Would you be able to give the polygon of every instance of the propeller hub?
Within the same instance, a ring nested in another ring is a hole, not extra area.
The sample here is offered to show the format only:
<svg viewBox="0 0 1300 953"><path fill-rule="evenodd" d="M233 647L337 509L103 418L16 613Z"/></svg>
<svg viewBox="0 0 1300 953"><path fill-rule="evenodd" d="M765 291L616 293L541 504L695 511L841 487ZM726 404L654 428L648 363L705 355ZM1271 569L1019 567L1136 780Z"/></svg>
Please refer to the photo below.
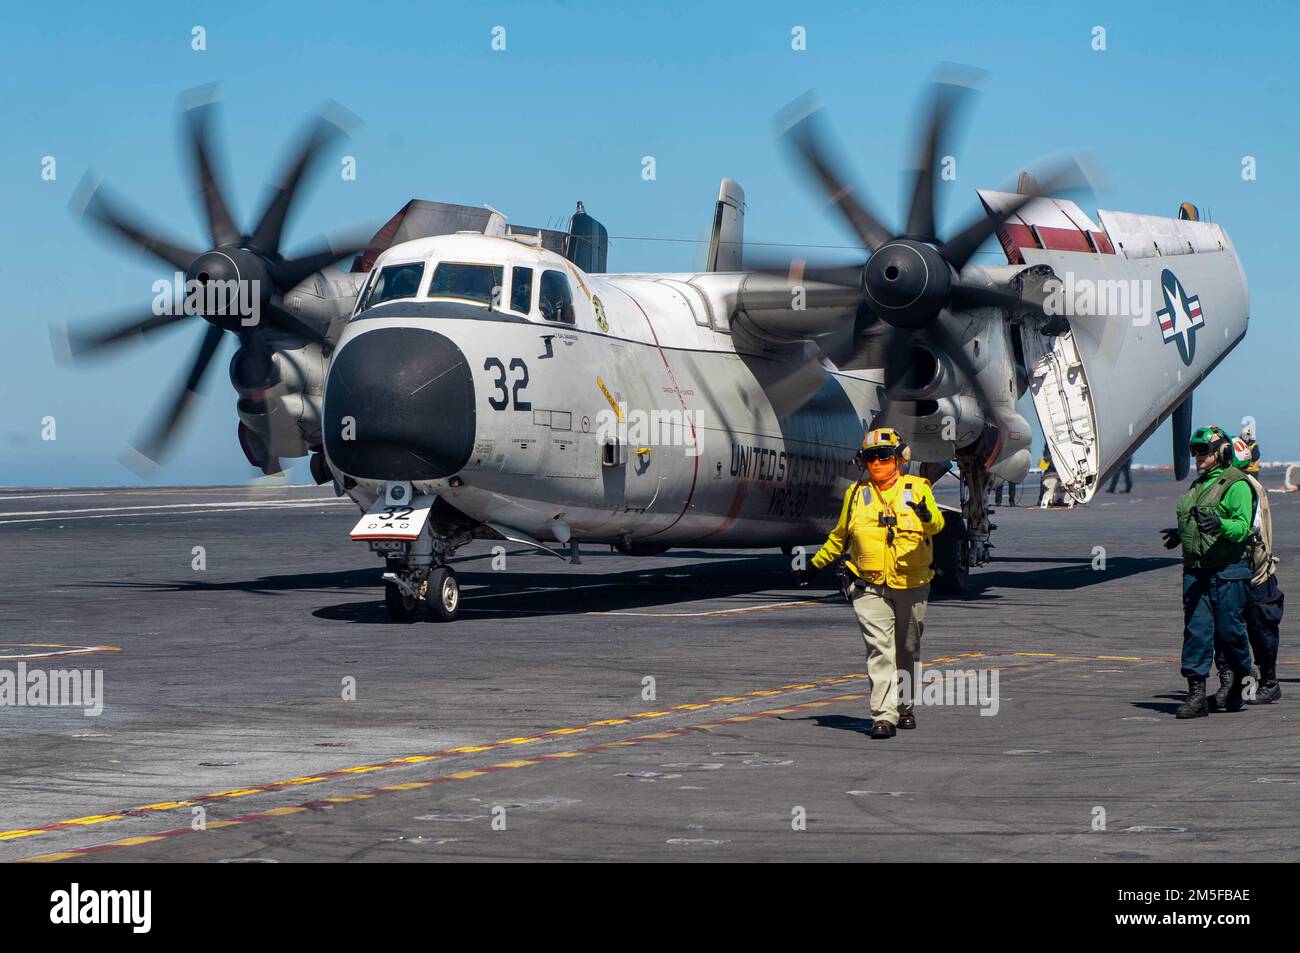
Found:
<svg viewBox="0 0 1300 953"><path fill-rule="evenodd" d="M267 266L260 256L241 248L226 246L201 254L186 271L186 309L216 326L236 332L258 326L274 290Z"/></svg>
<svg viewBox="0 0 1300 953"><path fill-rule="evenodd" d="M884 320L895 327L912 330L920 329L933 320L948 303L951 289L951 269L938 251L926 244L908 239L897 239L886 243L876 250L866 264L863 275L864 290L877 314Z"/></svg>

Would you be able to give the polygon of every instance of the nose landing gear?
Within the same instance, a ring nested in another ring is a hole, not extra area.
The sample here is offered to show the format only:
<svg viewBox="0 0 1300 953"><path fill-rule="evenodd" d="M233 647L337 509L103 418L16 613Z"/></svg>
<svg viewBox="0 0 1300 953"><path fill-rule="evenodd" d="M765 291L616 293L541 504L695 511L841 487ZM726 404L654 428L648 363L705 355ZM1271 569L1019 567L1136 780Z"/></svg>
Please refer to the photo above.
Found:
<svg viewBox="0 0 1300 953"><path fill-rule="evenodd" d="M449 563L457 549L473 538L473 524L433 494L419 494L408 482L390 481L382 493L372 498L350 494L366 511L351 533L351 539L366 543L372 552L383 557L387 568L383 575L386 608L391 622L413 623L425 604L433 621L452 622L459 616L461 598L458 580Z"/></svg>
<svg viewBox="0 0 1300 953"><path fill-rule="evenodd" d="M448 566L440 566L433 569L425 585L425 598L428 603L431 615L434 621L443 622L453 622L458 616L460 608L460 593L459 584L454 570Z"/></svg>
<svg viewBox="0 0 1300 953"><path fill-rule="evenodd" d="M416 620L424 586L412 587L406 581L385 581L385 604L391 621L398 623L410 623Z"/></svg>
<svg viewBox="0 0 1300 953"><path fill-rule="evenodd" d="M440 565L422 569L409 566L392 567L390 563L390 569L385 574L385 604L391 621L397 623L411 623L417 619L422 604L427 605L430 616L434 622L451 622L457 620L460 609L460 588L456 574L450 566Z"/></svg>

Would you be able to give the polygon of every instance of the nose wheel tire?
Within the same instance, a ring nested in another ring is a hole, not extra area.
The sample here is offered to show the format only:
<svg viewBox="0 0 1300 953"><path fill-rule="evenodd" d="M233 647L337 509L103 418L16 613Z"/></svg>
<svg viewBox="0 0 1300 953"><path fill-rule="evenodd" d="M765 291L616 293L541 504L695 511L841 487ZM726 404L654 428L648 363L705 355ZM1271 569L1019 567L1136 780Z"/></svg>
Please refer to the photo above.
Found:
<svg viewBox="0 0 1300 953"><path fill-rule="evenodd" d="M443 566L434 569L430 574L427 584L426 599L434 622L451 622L457 618L460 608L460 593L458 580L453 570L449 567Z"/></svg>
<svg viewBox="0 0 1300 953"><path fill-rule="evenodd" d="M420 600L417 596L412 596L403 591L396 583L388 582L385 586L385 604L391 621L398 623L410 623L416 620L419 608Z"/></svg>

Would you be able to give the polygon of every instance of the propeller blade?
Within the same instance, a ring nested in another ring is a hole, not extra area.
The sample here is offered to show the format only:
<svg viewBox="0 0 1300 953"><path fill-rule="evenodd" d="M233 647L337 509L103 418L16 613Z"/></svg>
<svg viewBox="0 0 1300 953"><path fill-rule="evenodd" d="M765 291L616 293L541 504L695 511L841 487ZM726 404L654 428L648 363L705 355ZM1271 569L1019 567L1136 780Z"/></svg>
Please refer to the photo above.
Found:
<svg viewBox="0 0 1300 953"><path fill-rule="evenodd" d="M282 292L286 292L310 276L336 262L359 254L367 249L368 241L349 241L336 249L332 248L271 264L270 271L278 289Z"/></svg>
<svg viewBox="0 0 1300 953"><path fill-rule="evenodd" d="M951 305L952 310L968 310L981 307L994 307L1003 309L1013 313L1029 313L1037 316L1048 317L1042 304L1018 296L1003 290L963 283L956 283L952 286Z"/></svg>
<svg viewBox="0 0 1300 953"><path fill-rule="evenodd" d="M934 321L925 332L936 349L950 357L957 369L969 382L986 414L995 416L994 404L978 373L973 361L958 339L943 325L942 321Z"/></svg>
<svg viewBox="0 0 1300 953"><path fill-rule="evenodd" d="M925 331L929 339L942 353L948 355L963 378L968 381L984 413L986 423L997 427L998 438L984 464L986 469L995 463L1003 444L1003 423L987 389L980 378L973 362L959 340L951 334L940 319L931 323Z"/></svg>
<svg viewBox="0 0 1300 953"><path fill-rule="evenodd" d="M260 217L250 240L251 245L272 258L278 254L286 219L306 172L329 143L346 132L345 126L350 126L355 118L340 107L331 107L330 111L320 113L308 134L301 138L296 154L286 168Z"/></svg>
<svg viewBox="0 0 1300 953"><path fill-rule="evenodd" d="M847 223L867 249L874 251L891 238L891 233L872 212L854 197L852 188L834 167L831 161L825 135L818 129L820 110L805 111L786 128L785 137L828 195Z"/></svg>
<svg viewBox="0 0 1300 953"><path fill-rule="evenodd" d="M861 290L863 269L861 265L820 265L797 258L761 258L756 262L746 258L745 270L785 279L792 285L809 282L820 283Z"/></svg>
<svg viewBox="0 0 1300 953"><path fill-rule="evenodd" d="M146 473L155 468L165 452L178 426L195 395L198 387L216 352L224 333L220 327L211 324L206 330L187 377L159 421L144 441L136 446L132 446L125 462L139 473Z"/></svg>
<svg viewBox="0 0 1300 953"><path fill-rule="evenodd" d="M840 371L860 370L883 367L886 359L886 332L881 328L873 328L866 333L855 336L850 350L846 348L846 353L838 354L827 351L828 356Z"/></svg>
<svg viewBox="0 0 1300 953"><path fill-rule="evenodd" d="M329 340L326 335L298 318L281 306L273 302L267 307L269 321L264 323L311 342L328 346Z"/></svg>
<svg viewBox="0 0 1300 953"><path fill-rule="evenodd" d="M816 342L823 353L839 370L854 370L884 367L884 329L888 327L865 303L860 304L851 327L847 327L841 332L824 336Z"/></svg>
<svg viewBox="0 0 1300 953"><path fill-rule="evenodd" d="M181 308L175 308L171 314L157 315L151 311L141 317L137 311L128 321L116 321L107 329L93 332L72 330L65 324L51 325L51 337L56 356L62 363L69 363L78 359L97 355L100 351L129 343L142 343L153 333L181 322L189 317Z"/></svg>
<svg viewBox="0 0 1300 953"><path fill-rule="evenodd" d="M805 359L793 364L790 370L779 378L763 381L763 390L775 413L782 419L790 417L800 412L823 391L830 376L821 363L821 351L815 350ZM781 367L791 367L787 364Z"/></svg>
<svg viewBox="0 0 1300 953"><path fill-rule="evenodd" d="M953 116L960 107L963 96L971 91L968 86L947 82L934 83L928 122L920 145L911 201L908 212L906 237L925 242L934 242L938 239L935 219L935 188L937 180L937 164L941 156L945 154L952 127Z"/></svg>
<svg viewBox="0 0 1300 953"><path fill-rule="evenodd" d="M884 421L896 408L902 415L915 416L917 406L915 401L900 399L896 396L901 382L905 377L911 365L911 348L913 337L912 332L907 332L886 324L884 332L883 350L884 358L883 368L885 381L883 404L877 418Z"/></svg>
<svg viewBox="0 0 1300 953"><path fill-rule="evenodd" d="M188 143L196 186L202 201L213 247L239 243L242 237L227 204L212 161L209 136L209 123L216 110L214 95L216 88L209 86L184 95L184 99L204 98L187 107L184 112Z"/></svg>
<svg viewBox="0 0 1300 953"><path fill-rule="evenodd" d="M839 368L846 362L851 360L859 348L852 324L846 324L832 333L820 336L815 341L819 353Z"/></svg>
<svg viewBox="0 0 1300 953"><path fill-rule="evenodd" d="M1026 193L1019 194L1008 206L992 214L985 214L968 225L941 245L940 249L948 263L959 273L982 244L990 237L1012 216L1036 199L1052 195L1067 189L1083 187L1089 184L1088 177L1078 163L1072 160L1037 181L1042 184Z"/></svg>
<svg viewBox="0 0 1300 953"><path fill-rule="evenodd" d="M273 357L273 352L264 335L258 329L241 335L240 347L231 365L231 380L239 387L251 392L262 391L275 385L280 379Z"/></svg>
<svg viewBox="0 0 1300 953"><path fill-rule="evenodd" d="M100 184L88 176L79 188L73 203L74 214L78 214L132 244L179 271L185 272L189 266L200 254L162 235L122 209L109 200Z"/></svg>

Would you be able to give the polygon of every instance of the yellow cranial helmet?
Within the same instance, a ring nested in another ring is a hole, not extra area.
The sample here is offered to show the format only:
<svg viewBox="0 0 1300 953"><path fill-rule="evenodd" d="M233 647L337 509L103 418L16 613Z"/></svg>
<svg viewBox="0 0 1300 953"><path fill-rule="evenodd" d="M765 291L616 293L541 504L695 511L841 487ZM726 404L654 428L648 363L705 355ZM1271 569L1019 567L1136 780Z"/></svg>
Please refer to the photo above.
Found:
<svg viewBox="0 0 1300 953"><path fill-rule="evenodd" d="M901 447L904 443L901 436L894 428L884 427L868 431L864 438L863 449L881 446Z"/></svg>
<svg viewBox="0 0 1300 953"><path fill-rule="evenodd" d="M855 459L863 467L869 458L891 455L897 456L905 463L910 460L910 450L897 430L888 426L869 430L864 438L863 445Z"/></svg>

